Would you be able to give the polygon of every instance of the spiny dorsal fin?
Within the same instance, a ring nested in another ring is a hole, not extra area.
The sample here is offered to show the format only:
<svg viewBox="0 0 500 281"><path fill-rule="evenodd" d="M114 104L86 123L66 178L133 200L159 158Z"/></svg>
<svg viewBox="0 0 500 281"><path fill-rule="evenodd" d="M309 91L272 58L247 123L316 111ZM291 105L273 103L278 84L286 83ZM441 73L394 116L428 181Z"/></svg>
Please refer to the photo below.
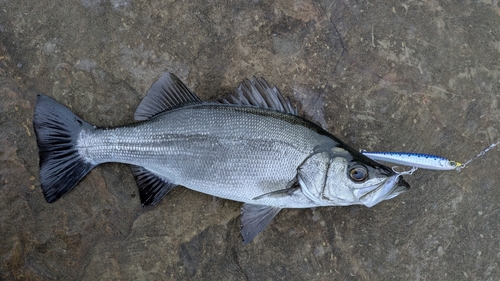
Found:
<svg viewBox="0 0 500 281"><path fill-rule="evenodd" d="M290 100L284 98L277 87L275 86L271 88L264 78L259 79L254 76L251 80L248 79L240 84L235 94L227 97L219 101L220 103L229 104L252 106L274 110L295 115L298 115L296 109L291 104Z"/></svg>
<svg viewBox="0 0 500 281"><path fill-rule="evenodd" d="M172 73L165 72L151 87L148 91L145 98L141 102L136 110L134 117L137 120L147 120L158 114L171 109L177 108L190 103L200 103L201 101L194 93L190 91L184 83Z"/></svg>

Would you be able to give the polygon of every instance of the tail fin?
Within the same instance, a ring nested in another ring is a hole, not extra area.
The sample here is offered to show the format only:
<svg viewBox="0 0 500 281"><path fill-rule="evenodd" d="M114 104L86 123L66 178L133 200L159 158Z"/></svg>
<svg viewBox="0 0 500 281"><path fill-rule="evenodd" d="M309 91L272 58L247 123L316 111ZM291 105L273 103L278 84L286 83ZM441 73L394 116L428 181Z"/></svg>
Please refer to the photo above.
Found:
<svg viewBox="0 0 500 281"><path fill-rule="evenodd" d="M33 124L37 138L37 142L39 151L40 179L41 187L46 200L50 203L55 201L71 189L87 174L95 167L95 164L87 161L80 155L76 147L77 137L82 130L91 131L95 130L94 126L84 121L64 106L49 97L42 95L38 95L33 120Z"/></svg>

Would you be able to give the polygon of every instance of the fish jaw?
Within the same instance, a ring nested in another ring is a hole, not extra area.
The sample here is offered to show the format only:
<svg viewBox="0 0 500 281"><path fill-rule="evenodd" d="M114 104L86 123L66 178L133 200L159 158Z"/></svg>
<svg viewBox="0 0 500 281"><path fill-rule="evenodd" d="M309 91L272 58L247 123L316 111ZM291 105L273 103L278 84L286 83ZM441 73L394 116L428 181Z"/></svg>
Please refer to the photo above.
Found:
<svg viewBox="0 0 500 281"><path fill-rule="evenodd" d="M401 175L393 175L386 180L384 184L378 186L366 187L355 191L354 195L359 198L360 203L368 207L372 207L377 204L385 200L389 200L410 189L410 185L405 181Z"/></svg>

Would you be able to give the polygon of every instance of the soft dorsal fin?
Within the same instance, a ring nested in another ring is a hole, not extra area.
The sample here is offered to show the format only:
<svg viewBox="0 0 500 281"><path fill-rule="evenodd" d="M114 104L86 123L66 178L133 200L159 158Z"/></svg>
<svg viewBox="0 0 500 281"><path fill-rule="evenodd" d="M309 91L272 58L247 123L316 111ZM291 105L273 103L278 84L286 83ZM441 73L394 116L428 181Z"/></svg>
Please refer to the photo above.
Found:
<svg viewBox="0 0 500 281"><path fill-rule="evenodd" d="M166 72L151 86L145 97L141 102L135 112L134 117L137 120L147 120L158 114L171 109L177 108L190 103L198 103L202 102L194 93L190 91L184 83L172 73Z"/></svg>
<svg viewBox="0 0 500 281"><path fill-rule="evenodd" d="M278 88L275 86L271 88L264 78L259 79L254 76L251 80L248 79L240 84L235 94L227 97L219 101L220 103L250 106L275 110L280 112L298 115L296 109L291 104L290 100L283 97Z"/></svg>

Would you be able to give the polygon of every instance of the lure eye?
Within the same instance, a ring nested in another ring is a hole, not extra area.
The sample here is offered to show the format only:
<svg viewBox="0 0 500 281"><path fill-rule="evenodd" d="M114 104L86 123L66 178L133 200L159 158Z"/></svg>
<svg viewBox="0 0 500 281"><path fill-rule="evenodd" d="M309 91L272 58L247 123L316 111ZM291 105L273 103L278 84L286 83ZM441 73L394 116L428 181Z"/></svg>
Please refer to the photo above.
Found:
<svg viewBox="0 0 500 281"><path fill-rule="evenodd" d="M353 168L349 171L349 175L352 180L356 182L361 182L367 179L368 175L368 172L366 168L358 166Z"/></svg>

